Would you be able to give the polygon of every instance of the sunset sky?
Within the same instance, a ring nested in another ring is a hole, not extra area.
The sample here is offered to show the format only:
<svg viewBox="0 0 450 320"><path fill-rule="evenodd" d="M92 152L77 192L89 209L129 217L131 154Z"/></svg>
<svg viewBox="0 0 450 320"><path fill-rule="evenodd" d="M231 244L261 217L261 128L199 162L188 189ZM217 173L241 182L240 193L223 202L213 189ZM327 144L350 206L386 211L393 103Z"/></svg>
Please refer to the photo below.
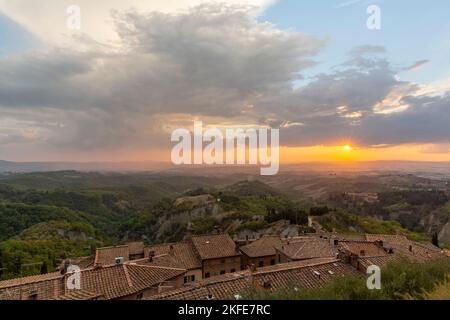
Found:
<svg viewBox="0 0 450 320"><path fill-rule="evenodd" d="M15 161L135 161L146 160L169 161L171 147L170 134L176 128L191 128L195 119L210 126L263 127L280 128L281 162L399 160L450 161L450 2L443 0L428 1L346 0L303 1L295 0L236 0L219 2L195 0L150 1L146 0L41 0L38 6L31 0L0 0L0 159ZM74 4L81 8L81 31L67 28L67 7ZM377 5L381 11L381 30L369 30L366 25L369 5Z"/></svg>

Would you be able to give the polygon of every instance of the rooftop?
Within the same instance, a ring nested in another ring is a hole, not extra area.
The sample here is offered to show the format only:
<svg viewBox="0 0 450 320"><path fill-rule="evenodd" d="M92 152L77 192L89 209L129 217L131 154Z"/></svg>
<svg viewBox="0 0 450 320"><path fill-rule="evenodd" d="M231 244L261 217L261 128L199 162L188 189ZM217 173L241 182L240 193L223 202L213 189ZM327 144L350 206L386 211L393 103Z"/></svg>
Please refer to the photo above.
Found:
<svg viewBox="0 0 450 320"><path fill-rule="evenodd" d="M336 259L331 258L327 259L317 259L306 261L299 261L262 268L255 272L245 271L237 273L224 275L201 281L190 286L158 295L151 299L176 300L195 300L218 299L236 299L254 287L258 290L273 291L291 285L298 286L299 289L320 287L339 277L347 275L358 275L357 271L350 266Z"/></svg>
<svg viewBox="0 0 450 320"><path fill-rule="evenodd" d="M4 298L17 300L22 298L22 292L29 292L30 285L36 288L39 299L76 299L76 300L101 298L104 299L114 299L134 294L149 288L155 287L164 282L185 274L186 269L130 264L123 264L97 268L92 268L81 270L80 279L81 288L78 290L69 290L65 288L66 277L70 276L71 274L62 275L61 273L55 273L37 276L4 281L0 282L0 294L4 294ZM33 286L39 282L41 286ZM46 288L51 288L51 290L46 290Z"/></svg>
<svg viewBox="0 0 450 320"><path fill-rule="evenodd" d="M111 265L115 264L115 259L119 257L123 258L124 262L129 260L129 254L130 254L128 245L120 245L122 246L105 247L101 248L97 248L95 256L94 264L96 265L100 265L104 266Z"/></svg>
<svg viewBox="0 0 450 320"><path fill-rule="evenodd" d="M271 236L267 235L247 245L240 247L240 250L246 255L251 258L260 257L271 256L276 255L276 251L275 247L280 244L282 241L279 236Z"/></svg>
<svg viewBox="0 0 450 320"><path fill-rule="evenodd" d="M199 257L196 253L194 248L192 244L187 242L181 242L179 243L165 244L149 246L145 248L145 252L144 257L148 258L152 252L156 256L166 255L169 254L173 256L180 265L184 268L188 270L201 268L202 265Z"/></svg>
<svg viewBox="0 0 450 320"><path fill-rule="evenodd" d="M336 248L327 240L312 240L308 241L292 241L280 244L275 248L279 251L285 255L290 259L295 260L300 260L318 258L323 258L328 257L335 258L338 252Z"/></svg>
<svg viewBox="0 0 450 320"><path fill-rule="evenodd" d="M340 241L339 244L339 248L347 251L353 254L358 256L375 257L385 256L387 255L386 251L375 242L365 241Z"/></svg>
<svg viewBox="0 0 450 320"><path fill-rule="evenodd" d="M235 243L228 234L213 234L215 235L210 235L192 236L191 241L196 251L199 255L202 260L222 258L231 257L240 255L236 248L236 244Z"/></svg>

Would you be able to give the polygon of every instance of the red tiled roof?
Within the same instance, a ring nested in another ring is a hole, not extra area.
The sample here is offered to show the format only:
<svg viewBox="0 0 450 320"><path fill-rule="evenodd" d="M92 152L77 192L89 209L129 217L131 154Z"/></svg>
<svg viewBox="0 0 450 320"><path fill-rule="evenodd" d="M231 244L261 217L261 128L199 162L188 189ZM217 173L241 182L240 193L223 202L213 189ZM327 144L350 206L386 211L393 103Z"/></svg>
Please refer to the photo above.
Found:
<svg viewBox="0 0 450 320"><path fill-rule="evenodd" d="M385 250L374 242L364 241L340 241L339 244L339 248L347 251L355 255L360 256L372 257L385 256L386 254Z"/></svg>
<svg viewBox="0 0 450 320"><path fill-rule="evenodd" d="M1 281L0 282L0 289L28 284L36 283L46 281L58 279L62 278L62 276L60 272L52 272L54 273L49 273L41 275L37 275L19 278L12 279Z"/></svg>
<svg viewBox="0 0 450 320"><path fill-rule="evenodd" d="M438 248L434 246L430 243L426 244L418 242L413 241L408 239L402 235L386 235L370 234L366 234L366 238L370 241L374 241L379 240L383 241L383 246L388 250L392 249L394 254L402 256L412 261L423 262L434 259L439 258L444 256L443 252Z"/></svg>
<svg viewBox="0 0 450 320"><path fill-rule="evenodd" d="M130 255L134 255L143 254L144 252L144 242L140 241L141 242L132 242L125 244L127 245L129 249L129 253Z"/></svg>
<svg viewBox="0 0 450 320"><path fill-rule="evenodd" d="M169 254L161 254L163 255L158 255L150 258L146 258L135 260L128 262L130 264L144 265L151 266L158 266L163 267L178 268L183 269L184 267L182 263L173 255Z"/></svg>
<svg viewBox="0 0 450 320"><path fill-rule="evenodd" d="M228 234L217 234L215 235L192 236L191 241L199 255L202 260L221 258L236 256L241 254L236 250L236 245Z"/></svg>
<svg viewBox="0 0 450 320"><path fill-rule="evenodd" d="M381 268L387 265L388 263L399 260L401 258L397 255L393 254L387 254L389 255L374 257L360 257L358 260L361 266L365 269L372 265L375 265Z"/></svg>
<svg viewBox="0 0 450 320"><path fill-rule="evenodd" d="M141 291L158 285L163 282L184 274L187 271L183 269L127 264L91 269L81 271L81 289L100 294L106 299L114 299L137 293Z"/></svg>
<svg viewBox="0 0 450 320"><path fill-rule="evenodd" d="M175 260L184 268L188 270L201 268L201 261L197 255L193 246L191 243L183 242L178 243L165 244L149 246L145 248L145 256L147 259L150 255L150 252L152 252L157 256L166 254L170 254L174 256Z"/></svg>
<svg viewBox="0 0 450 320"><path fill-rule="evenodd" d="M72 290L66 294L60 296L55 299L56 300L91 300L98 299L102 297L100 294L91 292L84 290Z"/></svg>
<svg viewBox="0 0 450 320"><path fill-rule="evenodd" d="M21 295L22 289L26 289L25 292L29 292L31 286L38 285L40 294L37 299L82 299L86 298L93 299L101 296L104 299L114 299L137 293L146 289L158 286L159 284L185 274L186 269L127 264L123 264L97 268L91 268L80 271L81 290L64 290L66 278L71 274L62 275L58 273L9 280L0 282L0 295L7 299L21 299Z"/></svg>
<svg viewBox="0 0 450 320"><path fill-rule="evenodd" d="M94 264L95 256L86 256L88 257L84 257L72 258L66 259L61 263L60 268L64 268L62 267L67 263L68 265L72 265L77 266L81 269L85 269L93 266Z"/></svg>
<svg viewBox="0 0 450 320"><path fill-rule="evenodd" d="M311 241L306 241L290 242L281 244L276 247L276 249L286 255L290 259L294 260L298 260L330 257L335 258L338 252L335 246L331 245L328 240L315 240Z"/></svg>
<svg viewBox="0 0 450 320"><path fill-rule="evenodd" d="M123 246L105 247L101 248L97 248L95 257L94 264L104 266L111 265L115 264L115 259L120 257L124 259L122 260L125 262L129 260L129 249L128 245L121 245Z"/></svg>
<svg viewBox="0 0 450 320"><path fill-rule="evenodd" d="M254 273L247 271L219 276L211 279L202 280L189 286L152 297L152 299L183 300L195 300L216 299L220 300L231 299L235 299L237 295L245 294L249 289L254 288L271 291L295 285L300 289L305 288L315 288L320 287L339 277L347 275L358 275L358 272L350 266L336 259L315 259L307 261L299 261L263 268Z"/></svg>
<svg viewBox="0 0 450 320"><path fill-rule="evenodd" d="M246 255L251 258L269 256L276 255L276 251L275 247L281 243L282 241L279 236L263 236L263 237L247 245L240 247L240 250Z"/></svg>

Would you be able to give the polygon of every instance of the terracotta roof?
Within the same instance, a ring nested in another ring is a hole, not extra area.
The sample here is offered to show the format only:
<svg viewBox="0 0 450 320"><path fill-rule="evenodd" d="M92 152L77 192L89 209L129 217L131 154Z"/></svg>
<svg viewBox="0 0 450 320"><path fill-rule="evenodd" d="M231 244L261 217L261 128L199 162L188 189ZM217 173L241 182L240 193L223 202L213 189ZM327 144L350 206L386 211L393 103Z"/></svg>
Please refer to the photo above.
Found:
<svg viewBox="0 0 450 320"><path fill-rule="evenodd" d="M60 272L52 272L54 273L49 273L41 275L37 275L19 278L12 279L1 281L0 282L0 289L28 284L36 283L46 281L63 278Z"/></svg>
<svg viewBox="0 0 450 320"><path fill-rule="evenodd" d="M142 290L157 286L163 282L184 274L187 271L183 269L127 264L121 265L90 269L81 271L81 289L99 294L106 299L114 299L140 292Z"/></svg>
<svg viewBox="0 0 450 320"><path fill-rule="evenodd" d="M361 266L365 269L372 265L375 265L381 268L385 266L389 263L400 259L400 256L393 254L387 254L389 255L374 257L360 257L358 260Z"/></svg>
<svg viewBox="0 0 450 320"><path fill-rule="evenodd" d="M276 255L276 251L275 246L279 245L282 241L279 236L263 236L263 237L247 245L240 247L240 249L243 253L249 257L253 258L258 257L262 257Z"/></svg>
<svg viewBox="0 0 450 320"><path fill-rule="evenodd" d="M95 256L89 256L87 257L82 257L65 259L61 264L60 268L61 268L67 263L70 265L74 265L79 267L81 269L85 269L93 266L94 264Z"/></svg>
<svg viewBox="0 0 450 320"><path fill-rule="evenodd" d="M191 243L183 242L178 243L165 244L149 246L145 248L145 256L147 259L150 255L150 252L152 252L157 256L168 254L173 255L176 261L179 262L182 267L188 270L201 268L201 261L197 255L193 246Z"/></svg>
<svg viewBox="0 0 450 320"><path fill-rule="evenodd" d="M202 260L230 257L240 255L240 254L236 249L236 245L228 234L217 234L215 235L192 236L191 240L197 252Z"/></svg>
<svg viewBox="0 0 450 320"><path fill-rule="evenodd" d="M303 241L284 243L277 246L276 249L286 255L290 259L294 260L298 260L329 257L335 258L338 252L334 245L331 245L328 240L315 240L313 241Z"/></svg>
<svg viewBox="0 0 450 320"><path fill-rule="evenodd" d="M9 280L0 282L0 294L7 298L10 296L7 291L15 293L10 299L20 299L20 293L22 288L26 289L25 291L29 292L29 285L39 284L40 294L37 299L93 299L101 296L104 299L114 299L140 292L146 289L158 286L161 283L185 274L186 269L151 266L128 264L123 264L97 268L91 268L80 271L81 290L64 290L65 278L71 274L62 275L58 273ZM42 290L48 288L51 290Z"/></svg>
<svg viewBox="0 0 450 320"><path fill-rule="evenodd" d="M163 255L158 255L151 258L146 258L135 260L128 262L130 264L144 265L165 267L178 268L183 269L184 267L182 263L173 255L169 254L161 254Z"/></svg>
<svg viewBox="0 0 450 320"><path fill-rule="evenodd" d="M258 290L273 291L295 285L301 290L303 288L315 288L320 287L339 277L347 275L360 275L355 269L337 259L316 259L307 261L299 261L263 268L253 273L247 271L224 275L209 279L200 281L189 286L176 290L164 293L150 299L185 300L197 300L216 299L220 300L231 299L236 299L236 296L244 294L250 289L255 288Z"/></svg>
<svg viewBox="0 0 450 320"><path fill-rule="evenodd" d="M339 248L347 251L355 255L359 256L374 257L385 256L386 254L385 250L374 242L364 241L339 241Z"/></svg>
<svg viewBox="0 0 450 320"><path fill-rule="evenodd" d="M129 249L128 245L121 245L123 246L105 247L101 248L97 248L95 257L94 264L98 264L104 266L111 265L115 264L115 259L119 257L122 257L124 262L128 261L129 259Z"/></svg>
<svg viewBox="0 0 450 320"><path fill-rule="evenodd" d="M98 299L102 297L100 294L84 290L72 290L66 294L60 296L56 299L54 300L91 300Z"/></svg>
<svg viewBox="0 0 450 320"><path fill-rule="evenodd" d="M404 235L378 235L366 234L366 238L370 241L379 240L383 241L383 246L388 250L392 249L394 254L402 256L412 261L419 262L425 262L434 259L439 258L444 256L443 252L438 248L434 246L430 243L425 244L407 239Z"/></svg>
<svg viewBox="0 0 450 320"><path fill-rule="evenodd" d="M144 252L144 242L131 242L126 244L127 245L129 249L129 253L130 255L134 255L143 254Z"/></svg>

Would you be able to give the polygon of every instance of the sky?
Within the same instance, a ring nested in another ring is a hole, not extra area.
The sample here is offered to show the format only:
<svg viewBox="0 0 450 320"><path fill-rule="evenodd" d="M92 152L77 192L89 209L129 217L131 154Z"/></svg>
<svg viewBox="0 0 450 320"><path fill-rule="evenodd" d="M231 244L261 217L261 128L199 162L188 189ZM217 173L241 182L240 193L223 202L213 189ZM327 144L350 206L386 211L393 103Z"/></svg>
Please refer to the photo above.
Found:
<svg viewBox="0 0 450 320"><path fill-rule="evenodd" d="M15 161L165 161L170 160L171 132L178 128L191 128L195 119L213 127L263 127L280 129L281 161L287 163L310 161L401 160L450 161L450 11L450 3L445 0L426 1L348 0L301 1L297 0L235 0L219 2L196 0L146 1L96 0L42 0L37 7L32 0L0 0L0 159ZM73 3L80 7L80 30L68 28L74 16L68 9ZM369 29L367 23L374 13L367 11L370 6L379 8L379 29Z"/></svg>

